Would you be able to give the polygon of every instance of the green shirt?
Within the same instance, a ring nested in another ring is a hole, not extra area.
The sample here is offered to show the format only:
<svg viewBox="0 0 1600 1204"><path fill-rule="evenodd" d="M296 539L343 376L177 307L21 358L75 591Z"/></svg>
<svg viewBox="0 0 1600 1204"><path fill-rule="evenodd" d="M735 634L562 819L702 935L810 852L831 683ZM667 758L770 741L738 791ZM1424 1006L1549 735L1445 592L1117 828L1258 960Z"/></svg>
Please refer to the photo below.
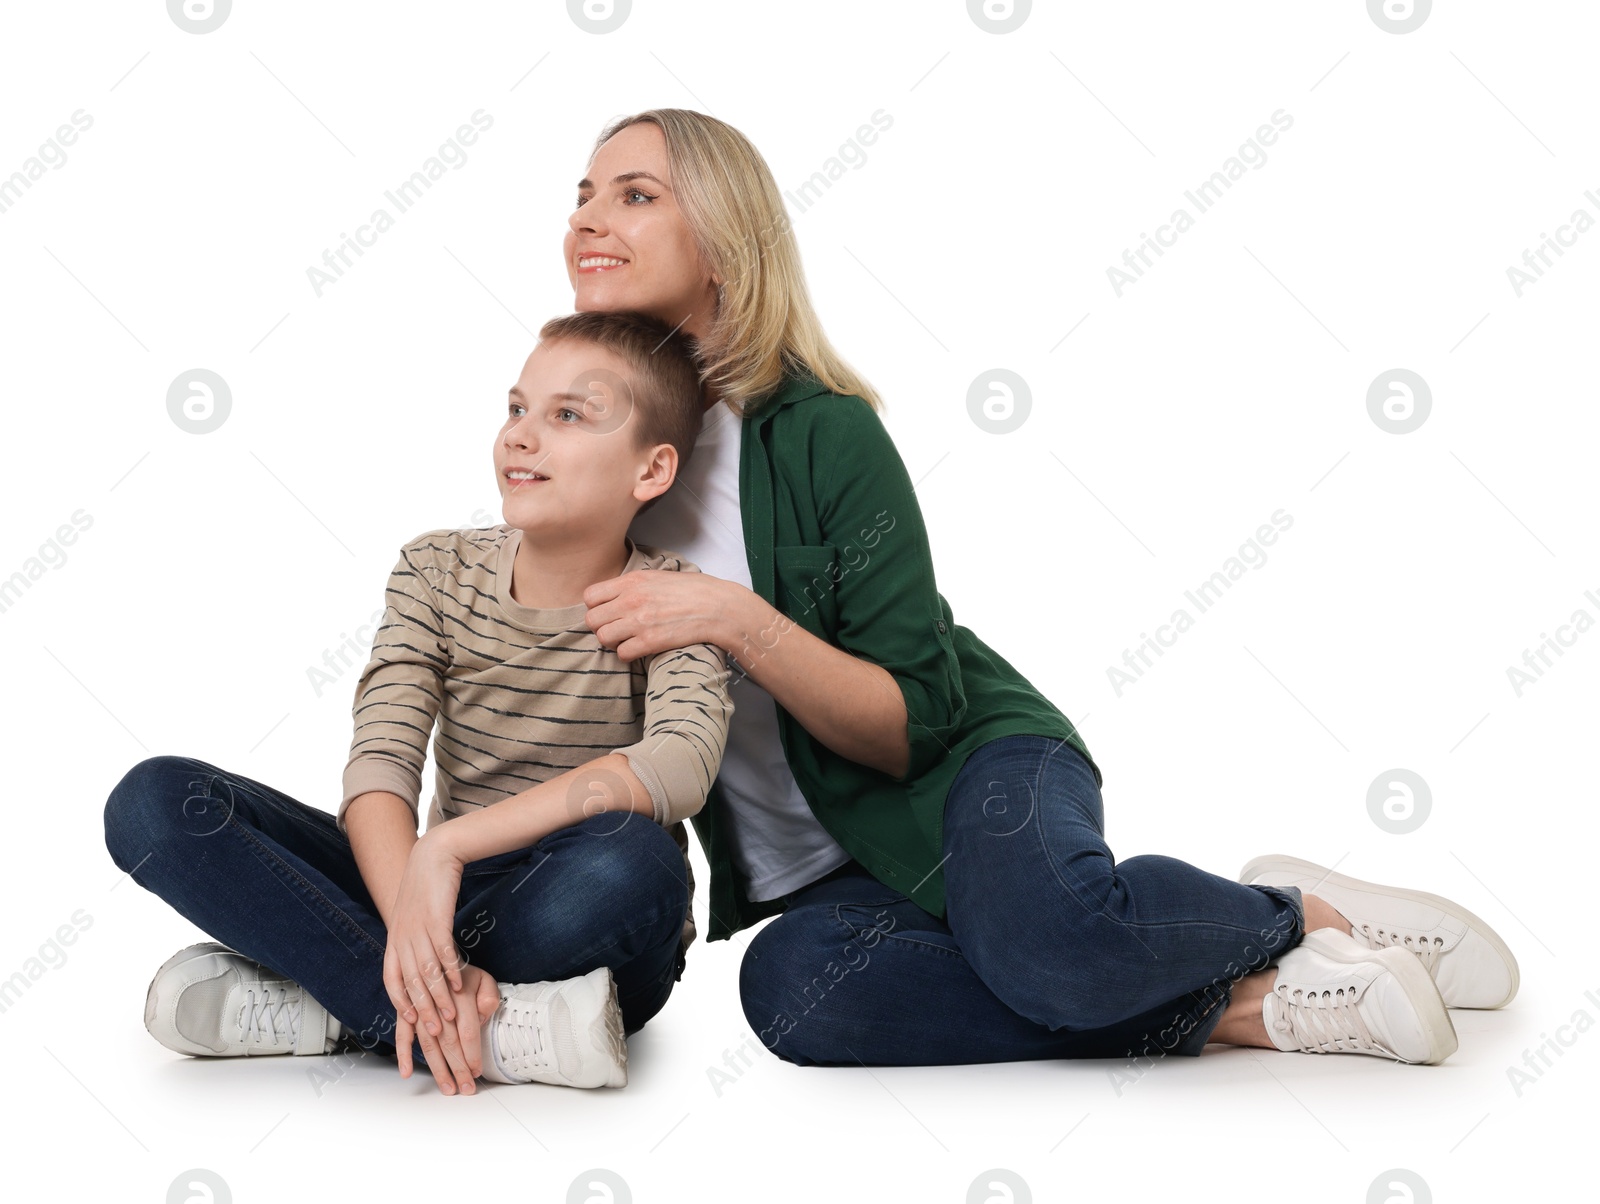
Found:
<svg viewBox="0 0 1600 1204"><path fill-rule="evenodd" d="M908 716L909 766L900 779L841 756L814 739L779 703L776 708L780 740L796 784L819 823L864 869L935 916L944 916L943 811L948 789L970 753L988 741L1016 733L1067 740L1088 759L1098 786L1102 775L1070 720L1004 659L953 619L950 606L937 590L927 534L910 477L879 415L859 396L834 394L809 374L791 377L743 419L739 479L743 533L754 592L814 635L889 672L902 691ZM787 908L789 896L752 903L731 861L726 834L726 797L714 782L704 807L691 818L711 866L709 941L719 940ZM781 627L752 637L750 656L781 637Z"/></svg>

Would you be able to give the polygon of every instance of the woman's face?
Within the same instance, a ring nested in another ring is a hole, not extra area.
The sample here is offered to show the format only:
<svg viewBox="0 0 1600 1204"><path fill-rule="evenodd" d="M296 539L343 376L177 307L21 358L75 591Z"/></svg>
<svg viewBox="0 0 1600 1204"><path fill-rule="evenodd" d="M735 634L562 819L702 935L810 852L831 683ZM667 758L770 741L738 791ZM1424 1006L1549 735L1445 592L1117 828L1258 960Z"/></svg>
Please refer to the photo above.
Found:
<svg viewBox="0 0 1600 1204"><path fill-rule="evenodd" d="M639 310L697 337L708 331L715 307L717 278L700 257L672 187L663 132L653 122L638 122L614 134L597 152L577 190L577 201L563 245L566 265L575 296L575 312Z"/></svg>

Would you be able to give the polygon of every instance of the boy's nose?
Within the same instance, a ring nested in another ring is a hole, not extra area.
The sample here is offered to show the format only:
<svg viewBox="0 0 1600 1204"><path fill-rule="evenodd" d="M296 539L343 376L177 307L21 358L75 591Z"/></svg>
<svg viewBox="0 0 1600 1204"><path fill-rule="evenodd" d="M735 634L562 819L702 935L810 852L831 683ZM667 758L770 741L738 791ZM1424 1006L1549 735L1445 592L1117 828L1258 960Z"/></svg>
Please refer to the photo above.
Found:
<svg viewBox="0 0 1600 1204"><path fill-rule="evenodd" d="M505 444L508 449L536 450L538 445L537 435L531 423L525 419L513 425L506 433Z"/></svg>

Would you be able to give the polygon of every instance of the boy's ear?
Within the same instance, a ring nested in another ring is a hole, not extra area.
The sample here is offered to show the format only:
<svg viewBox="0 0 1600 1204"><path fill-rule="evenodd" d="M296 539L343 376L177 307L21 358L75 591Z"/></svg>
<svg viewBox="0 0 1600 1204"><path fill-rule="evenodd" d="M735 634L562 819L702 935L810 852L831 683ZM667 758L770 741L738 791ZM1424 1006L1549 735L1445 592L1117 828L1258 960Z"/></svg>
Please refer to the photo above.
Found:
<svg viewBox="0 0 1600 1204"><path fill-rule="evenodd" d="M678 465L678 452L671 443L661 443L648 450L649 457L633 493L636 499L642 504L666 492L674 482Z"/></svg>

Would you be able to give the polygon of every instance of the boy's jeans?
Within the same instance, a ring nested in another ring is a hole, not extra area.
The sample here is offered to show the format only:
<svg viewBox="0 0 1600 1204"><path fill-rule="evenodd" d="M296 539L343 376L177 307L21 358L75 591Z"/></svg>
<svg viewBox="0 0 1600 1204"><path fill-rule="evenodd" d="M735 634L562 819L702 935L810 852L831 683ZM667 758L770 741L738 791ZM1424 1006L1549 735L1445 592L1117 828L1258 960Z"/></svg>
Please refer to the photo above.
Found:
<svg viewBox="0 0 1600 1204"><path fill-rule="evenodd" d="M333 816L251 780L186 757L157 756L136 764L112 791L105 808L106 843L115 864L221 943L299 983L340 1022L362 1048L392 1054L395 1012L381 978L388 935L358 870L348 838L338 831ZM455 941L466 958L503 982L554 981L580 976L604 964L613 969L627 1033L638 1030L663 1007L682 969L679 941L688 900L682 855L672 836L645 816L599 815L551 834L533 846L466 864L455 919ZM413 1043L416 1065L427 1065L419 1042Z"/></svg>
<svg viewBox="0 0 1600 1204"><path fill-rule="evenodd" d="M1091 769L1074 747L1052 738L1021 735L991 740L972 753L947 793L943 839L947 915L937 919L851 861L789 897L789 907L753 939L741 965L740 990L747 1020L770 1051L799 1065L938 1064L1065 1058L1133 1058L1141 1068L1166 1054L1197 1055L1219 1021L1233 982L1300 943L1304 921L1300 890L1240 884L1165 856L1141 856L1115 862L1103 839L1103 806Z"/></svg>

